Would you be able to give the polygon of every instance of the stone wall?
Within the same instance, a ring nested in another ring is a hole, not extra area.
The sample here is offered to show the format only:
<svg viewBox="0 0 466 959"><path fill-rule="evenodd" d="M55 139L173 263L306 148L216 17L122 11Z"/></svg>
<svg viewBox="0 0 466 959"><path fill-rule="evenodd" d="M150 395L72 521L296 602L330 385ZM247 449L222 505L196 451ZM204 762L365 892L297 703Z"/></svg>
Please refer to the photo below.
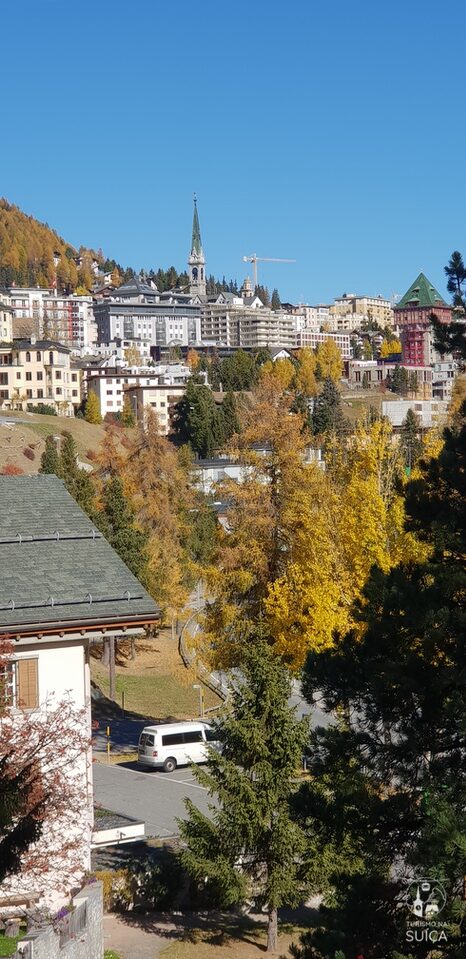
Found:
<svg viewBox="0 0 466 959"><path fill-rule="evenodd" d="M60 935L51 924L33 934L29 934L18 943L18 948L15 955L16 959L66 959L103 959L103 900L102 883L94 882L81 890L72 900L75 911L75 921L70 921L70 938L60 946Z"/></svg>

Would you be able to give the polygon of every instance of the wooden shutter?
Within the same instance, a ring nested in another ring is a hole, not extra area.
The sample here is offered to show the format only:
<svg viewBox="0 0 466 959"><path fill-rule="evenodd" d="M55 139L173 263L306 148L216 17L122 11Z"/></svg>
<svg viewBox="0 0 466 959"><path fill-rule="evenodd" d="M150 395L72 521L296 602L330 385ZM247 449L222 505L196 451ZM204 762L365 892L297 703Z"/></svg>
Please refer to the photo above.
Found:
<svg viewBox="0 0 466 959"><path fill-rule="evenodd" d="M17 674L17 704L20 708L29 709L37 708L39 704L38 697L38 659L21 659L16 662Z"/></svg>

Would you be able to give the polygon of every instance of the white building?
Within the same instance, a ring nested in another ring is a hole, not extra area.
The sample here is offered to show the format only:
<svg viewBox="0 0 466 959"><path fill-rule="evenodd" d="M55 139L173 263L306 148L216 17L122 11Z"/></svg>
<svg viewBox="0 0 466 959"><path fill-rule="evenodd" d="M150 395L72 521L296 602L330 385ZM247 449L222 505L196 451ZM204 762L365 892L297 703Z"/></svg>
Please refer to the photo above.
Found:
<svg viewBox="0 0 466 959"><path fill-rule="evenodd" d="M448 402L440 400L428 400L405 399L401 400L387 401L382 402L382 415L387 417L394 427L400 427L405 419L409 408L416 414L419 420L419 424L421 428L430 428L434 426L441 426L445 423L448 407Z"/></svg>
<svg viewBox="0 0 466 959"><path fill-rule="evenodd" d="M308 347L315 350L318 346L328 340L333 340L340 350L343 359L348 361L352 356L352 351L351 340L349 334L326 332L318 332L314 330L306 329L297 333L295 339L295 344L296 348Z"/></svg>
<svg viewBox="0 0 466 959"><path fill-rule="evenodd" d="M78 721L89 740L91 733L90 644L101 643L108 636L128 638L159 621L160 612L151 598L68 493L60 479L53 475L0 477L1 512L0 519L3 565L0 589L0 640L6 637L14 645L4 670L5 687L3 694L6 712L20 734L26 722L51 724L50 713L69 703L60 710L74 728L62 729L54 750L53 740L35 759L39 769L50 762L58 770L65 768L72 789L82 797L53 823L45 816L43 834L34 848L32 864L23 856L24 869L0 885L0 899L14 898L17 907L31 900L43 905L66 901L90 867L91 832L93 820L92 762L88 746L73 756L71 743Z"/></svg>
<svg viewBox="0 0 466 959"><path fill-rule="evenodd" d="M125 393L129 398L137 422L145 423L148 408L154 410L157 415L161 434L168 435L171 429L174 408L184 394L186 389L185 385L170 385L158 384L144 385L127 386Z"/></svg>
<svg viewBox="0 0 466 959"><path fill-rule="evenodd" d="M106 367L86 371L86 392L93 391L97 396L99 401L101 414L104 418L108 414L114 414L122 411L125 398L125 391L129 386L154 387L184 386L191 375L190 368L181 364L159 364L155 367L139 368L130 368L124 367L117 369Z"/></svg>
<svg viewBox="0 0 466 959"><path fill-rule="evenodd" d="M200 301L197 295L176 292L160 293L155 287L136 278L115 290L112 296L94 301L94 313L97 326L98 342L106 344L116 340L137 341L145 340L153 346L166 347L172 345L186 346L198 344L201 338L200 313Z"/></svg>
<svg viewBox="0 0 466 959"><path fill-rule="evenodd" d="M90 348L97 340L97 329L94 318L92 297L88 295L63 295L47 288L25 288L11 287L10 298L14 318L18 320L30 319L35 321L37 333L41 336L52 338L68 347L81 348Z"/></svg>
<svg viewBox="0 0 466 959"><path fill-rule="evenodd" d="M12 328L12 322L13 310L11 306L10 297L6 294L0 293L0 342L11 342L13 333Z"/></svg>

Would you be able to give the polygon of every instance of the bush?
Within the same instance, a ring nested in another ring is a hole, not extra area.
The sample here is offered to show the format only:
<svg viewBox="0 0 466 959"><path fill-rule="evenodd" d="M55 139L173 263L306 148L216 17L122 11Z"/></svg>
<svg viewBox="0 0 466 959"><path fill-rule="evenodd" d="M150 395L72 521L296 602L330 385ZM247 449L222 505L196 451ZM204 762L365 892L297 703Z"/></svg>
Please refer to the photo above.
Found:
<svg viewBox="0 0 466 959"><path fill-rule="evenodd" d="M104 908L108 911L125 911L132 908L134 903L134 895L132 887L131 875L129 869L121 869L113 871L109 870L96 871L95 878L103 883L103 896Z"/></svg>
<svg viewBox="0 0 466 959"><path fill-rule="evenodd" d="M43 415L50 415L57 416L57 411L52 405L41 403L36 404L35 406L29 402L27 405L27 411Z"/></svg>
<svg viewBox="0 0 466 959"><path fill-rule="evenodd" d="M9 463L0 471L0 475L9 476L13 476L24 475L24 470L18 466L14 464Z"/></svg>
<svg viewBox="0 0 466 959"><path fill-rule="evenodd" d="M34 461L36 457L35 453L34 452L30 447L27 447L23 449L23 453L25 457L32 461Z"/></svg>

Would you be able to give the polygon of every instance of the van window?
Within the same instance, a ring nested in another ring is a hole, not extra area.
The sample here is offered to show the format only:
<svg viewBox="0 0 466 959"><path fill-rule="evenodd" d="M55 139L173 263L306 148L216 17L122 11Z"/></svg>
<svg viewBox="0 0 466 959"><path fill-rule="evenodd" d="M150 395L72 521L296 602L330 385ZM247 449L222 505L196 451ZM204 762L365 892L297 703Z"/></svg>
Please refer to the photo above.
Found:
<svg viewBox="0 0 466 959"><path fill-rule="evenodd" d="M155 738L153 735L147 734L141 734L140 739L140 745L145 746L154 746L155 744Z"/></svg>
<svg viewBox="0 0 466 959"><path fill-rule="evenodd" d="M184 733L184 743L193 743L202 742L203 740L201 729L197 731L190 731Z"/></svg>
<svg viewBox="0 0 466 959"><path fill-rule="evenodd" d="M218 737L216 731L210 728L205 728L205 733L206 741L209 742L216 742Z"/></svg>
<svg viewBox="0 0 466 959"><path fill-rule="evenodd" d="M162 736L162 746L175 745L180 745L184 743L183 733L177 734L167 734Z"/></svg>

